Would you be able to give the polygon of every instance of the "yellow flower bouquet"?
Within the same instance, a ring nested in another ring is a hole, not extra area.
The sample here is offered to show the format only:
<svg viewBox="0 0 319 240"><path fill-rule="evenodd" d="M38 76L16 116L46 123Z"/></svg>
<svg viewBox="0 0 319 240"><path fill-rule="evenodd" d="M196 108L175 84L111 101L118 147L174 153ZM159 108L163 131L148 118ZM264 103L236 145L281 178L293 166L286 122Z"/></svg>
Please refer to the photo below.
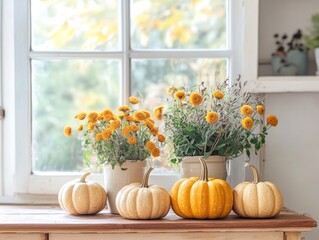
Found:
<svg viewBox="0 0 319 240"><path fill-rule="evenodd" d="M254 148L256 153L265 143L265 139L269 128L278 124L278 118L274 115L269 115L264 121L265 108L261 99L244 92L242 88L243 84L238 77L231 85L228 79L215 85L215 89L210 89L203 83L191 89L178 89L172 86L168 90L169 97L164 112L162 109L161 116L165 122L165 131L169 142L171 146L171 154L169 162L172 164L178 164L183 156L203 156L206 158L211 155L217 155L224 156L228 159L233 159L245 153L250 158L251 149Z"/></svg>
<svg viewBox="0 0 319 240"><path fill-rule="evenodd" d="M144 110L137 110L140 100L132 95L129 99L130 104L118 107L118 113L113 113L110 109L106 109L101 112L80 113L74 116L80 122L75 131L81 134L79 137L82 141L85 161L90 167L92 156L95 156L100 164L110 164L113 168L117 165L121 166L126 160L144 160L150 156L157 157L160 155L160 148L165 140L165 136L159 132L159 129L148 111ZM64 128L64 136L71 136L73 131L71 126L69 125Z"/></svg>

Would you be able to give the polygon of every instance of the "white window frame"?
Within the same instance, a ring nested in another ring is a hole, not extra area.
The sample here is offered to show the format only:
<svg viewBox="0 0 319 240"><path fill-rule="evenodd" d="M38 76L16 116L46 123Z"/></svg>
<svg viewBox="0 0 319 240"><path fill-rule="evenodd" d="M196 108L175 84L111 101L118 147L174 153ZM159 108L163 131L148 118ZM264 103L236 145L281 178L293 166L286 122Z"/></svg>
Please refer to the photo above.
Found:
<svg viewBox="0 0 319 240"><path fill-rule="evenodd" d="M79 174L64 173L58 174L32 174L31 151L31 110L30 95L31 91L30 84L30 59L76 59L81 58L88 59L92 59L96 58L105 59L109 58L122 60L122 75L123 79L121 83L121 102L124 103L129 96L130 90L130 58L137 58L226 58L231 60L228 63L228 71L230 78L236 78L241 71L241 65L242 27L241 23L242 15L243 0L234 1L228 0L229 13L228 16L228 50L167 50L155 51L131 50L129 40L126 36L130 36L129 21L129 0L121 0L122 5L122 9L121 13L124 26L121 36L127 41L122 41L122 52L110 52L106 53L96 52L85 52L81 53L73 52L30 52L30 0L3 0L6 1L13 1L14 40L12 44L14 45L14 81L12 81L14 88L14 125L15 133L12 142L14 153L14 159L6 159L6 161L13 161L15 166L11 169L3 169L10 172L13 177L14 181L9 180L4 183L4 187L13 189L14 194L56 194L63 183L81 175ZM155 183L159 183L169 189L173 182L177 180L178 176L151 175L151 182ZM103 183L102 175L95 175L92 178ZM12 133L4 129L5 137Z"/></svg>

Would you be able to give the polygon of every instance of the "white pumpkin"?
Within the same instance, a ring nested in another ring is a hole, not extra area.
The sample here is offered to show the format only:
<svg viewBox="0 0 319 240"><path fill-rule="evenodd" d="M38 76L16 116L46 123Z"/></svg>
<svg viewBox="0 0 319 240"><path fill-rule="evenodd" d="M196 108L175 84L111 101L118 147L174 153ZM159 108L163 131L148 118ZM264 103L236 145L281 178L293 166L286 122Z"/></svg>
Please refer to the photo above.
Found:
<svg viewBox="0 0 319 240"><path fill-rule="evenodd" d="M270 182L259 182L259 175L257 170L254 166L250 164L246 164L245 167L249 167L252 169L254 176L254 182L243 182L239 184L235 187L233 192L234 198L234 202L233 209L235 213L243 217L254 218L269 218L274 217L279 214L283 207L283 200L282 195L280 191L276 185Z"/></svg>
<svg viewBox="0 0 319 240"><path fill-rule="evenodd" d="M123 187L118 193L116 197L116 206L119 213L122 217L130 219L158 219L166 216L170 208L170 198L168 192L163 188L159 186L155 185L148 186L148 182L149 176L153 168L150 168L144 176L142 184L140 183L133 183Z"/></svg>
<svg viewBox="0 0 319 240"><path fill-rule="evenodd" d="M59 192L58 197L59 203L61 208L73 215L95 214L99 212L105 208L107 200L105 191L103 187L99 184L93 181L86 181L86 177L91 173L89 172L83 174L81 178L67 183L63 185Z"/></svg>

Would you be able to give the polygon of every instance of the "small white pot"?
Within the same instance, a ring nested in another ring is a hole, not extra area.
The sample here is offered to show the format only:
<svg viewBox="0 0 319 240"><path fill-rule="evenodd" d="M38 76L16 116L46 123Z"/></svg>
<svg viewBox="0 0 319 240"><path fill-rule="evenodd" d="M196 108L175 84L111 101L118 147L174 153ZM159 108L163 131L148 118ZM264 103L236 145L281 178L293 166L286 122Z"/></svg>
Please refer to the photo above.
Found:
<svg viewBox="0 0 319 240"><path fill-rule="evenodd" d="M131 183L137 182L141 183L144 175L146 165L146 161L137 161L127 160L121 167L115 166L113 170L111 165L104 165L104 182L108 200L108 208L111 213L119 214L116 205L115 201L117 193L125 186Z"/></svg>
<svg viewBox="0 0 319 240"><path fill-rule="evenodd" d="M315 57L317 68L316 76L317 75L319 75L319 48L317 48L313 51L315 52Z"/></svg>
<svg viewBox="0 0 319 240"><path fill-rule="evenodd" d="M209 156L205 161L207 165L208 171L208 177L217 178L221 179L226 180L227 176L226 165L226 158L222 156ZM200 177L201 175L201 165L199 159L203 156L187 156L182 159L182 176L183 178L196 177Z"/></svg>

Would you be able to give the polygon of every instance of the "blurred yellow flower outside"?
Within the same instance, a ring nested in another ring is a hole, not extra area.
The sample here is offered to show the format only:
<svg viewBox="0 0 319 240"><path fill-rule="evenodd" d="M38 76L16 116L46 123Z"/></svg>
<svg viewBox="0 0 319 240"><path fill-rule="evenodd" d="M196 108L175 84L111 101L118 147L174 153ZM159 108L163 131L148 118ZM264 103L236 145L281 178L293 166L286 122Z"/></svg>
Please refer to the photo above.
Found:
<svg viewBox="0 0 319 240"><path fill-rule="evenodd" d="M165 132L170 148L169 162L172 164L177 164L181 161L182 157L189 156L203 156L206 158L211 155L219 155L224 156L228 159L233 159L245 153L250 158L251 149L255 149L255 154L265 143L266 136L270 127L278 125L278 118L274 115L269 115L264 123L264 116L265 108L261 99L243 91L243 84L239 78L230 83L228 80L216 83L212 90L203 83L191 88L186 88L178 85L179 91L169 97L163 114L163 119L165 123ZM181 100L174 96L179 92L184 92L186 97Z"/></svg>
<svg viewBox="0 0 319 240"><path fill-rule="evenodd" d="M95 112L91 112L87 114L83 112L75 116L76 119L81 121L81 128L78 127L78 131L82 133L79 137L82 142L84 153L84 159L87 165L91 165L92 156L95 156L99 164L110 164L113 168L116 164L120 166L127 160L144 160L151 156L156 157L160 156L160 149L163 145L165 140L165 136L159 132L159 129L156 125L149 112L145 110L138 110L137 108L140 101L137 97L130 97L130 102L131 106L127 105L120 106L118 109L119 113L114 113L109 109L104 109L101 113ZM64 135L68 137L72 136L72 127L68 124L64 129Z"/></svg>

